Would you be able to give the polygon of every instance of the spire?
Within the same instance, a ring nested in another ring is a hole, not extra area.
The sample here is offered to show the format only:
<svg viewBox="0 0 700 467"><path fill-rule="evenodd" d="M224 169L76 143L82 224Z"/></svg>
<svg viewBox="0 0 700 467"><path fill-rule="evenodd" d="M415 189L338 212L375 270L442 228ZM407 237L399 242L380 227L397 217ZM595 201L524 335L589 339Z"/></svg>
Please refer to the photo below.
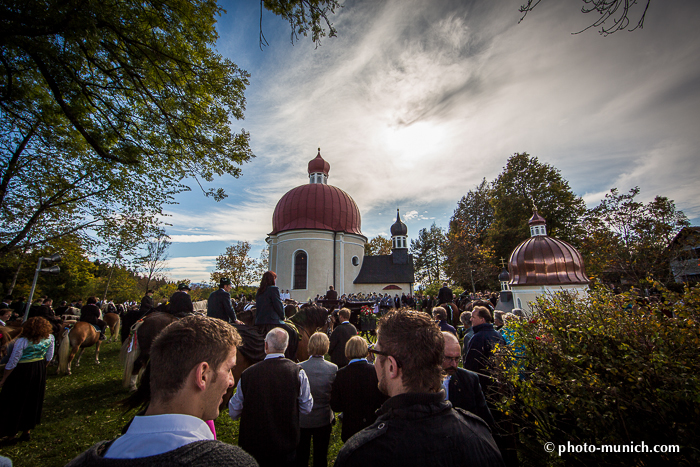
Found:
<svg viewBox="0 0 700 467"><path fill-rule="evenodd" d="M392 225L390 230L392 237L399 236L407 236L407 227L401 220L399 210L397 207L397 213L396 222Z"/></svg>

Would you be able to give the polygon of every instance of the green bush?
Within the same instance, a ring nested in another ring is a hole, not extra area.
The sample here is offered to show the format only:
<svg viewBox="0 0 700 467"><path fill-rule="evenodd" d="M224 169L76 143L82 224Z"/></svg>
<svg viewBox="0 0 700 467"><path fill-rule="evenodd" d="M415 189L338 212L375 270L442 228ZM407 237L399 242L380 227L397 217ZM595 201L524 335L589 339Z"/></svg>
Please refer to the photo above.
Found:
<svg viewBox="0 0 700 467"><path fill-rule="evenodd" d="M634 465L638 466L669 465L700 465L698 434L700 430L700 362L697 355L700 342L700 288L691 289L681 296L663 288L664 298L642 307L629 295L615 295L601 287L585 297L559 294L539 300L529 320L513 324L514 346L523 349L517 356L507 348L498 352L496 374L501 384L497 400L500 409L510 415L519 435L519 455L523 465ZM643 440L651 449L655 445L680 445L680 453L665 454L637 453L612 453L562 454L545 452L544 444L550 442L556 445L639 445Z"/></svg>

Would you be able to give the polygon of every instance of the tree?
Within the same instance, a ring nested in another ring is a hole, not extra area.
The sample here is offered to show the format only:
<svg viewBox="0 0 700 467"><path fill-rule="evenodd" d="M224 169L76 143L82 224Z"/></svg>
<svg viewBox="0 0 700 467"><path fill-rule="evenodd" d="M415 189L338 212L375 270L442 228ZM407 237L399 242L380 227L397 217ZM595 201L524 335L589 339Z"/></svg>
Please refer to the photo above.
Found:
<svg viewBox="0 0 700 467"><path fill-rule="evenodd" d="M226 248L226 252L216 258L216 271L211 274L211 281L218 283L222 277L226 277L231 280L233 288L237 288L254 283L259 278L256 277L257 261L247 256L252 246L246 241L238 241L237 243Z"/></svg>
<svg viewBox="0 0 700 467"><path fill-rule="evenodd" d="M494 264L494 252L486 243L488 230L493 222L493 208L490 203L490 187L484 178L481 183L460 200L450 221L449 228L445 238L445 271L454 283L460 284L463 288L471 290L473 283L479 283L479 288L488 288L495 280L497 270Z"/></svg>
<svg viewBox="0 0 700 467"><path fill-rule="evenodd" d="M141 265L141 267L146 274L146 282L145 289L148 290L152 279L159 275L167 268L168 250L171 244L168 236L161 232L158 236L149 240L147 244L145 255L137 260Z"/></svg>
<svg viewBox="0 0 700 467"><path fill-rule="evenodd" d="M580 9L584 13L596 13L599 15L598 19L578 33L580 33L591 28L601 28L600 33L603 35L611 34L628 28L630 24L630 13L638 4L637 0L583 0L584 6ZM636 25L629 30L630 32L643 27L644 19L650 4L651 0L642 1L638 6L644 5L641 15ZM542 1L540 0L527 0L528 2L520 7L520 11L523 15L520 21ZM610 19L613 24L608 27L605 26L606 22L610 25Z"/></svg>
<svg viewBox="0 0 700 467"><path fill-rule="evenodd" d="M683 211L677 211L673 200L660 196L646 204L635 200L640 191L639 187L635 187L625 194L621 194L616 188L611 189L599 205L589 211L585 222L587 242L583 243L582 250L588 262L597 273L617 273L622 277L640 286L648 277L662 281L671 281L670 270L671 252L668 247L675 236L683 227L690 224Z"/></svg>
<svg viewBox="0 0 700 467"><path fill-rule="evenodd" d="M379 235L369 240L365 245L364 251L365 256L390 255L392 251L392 244L391 240L385 237Z"/></svg>
<svg viewBox="0 0 700 467"><path fill-rule="evenodd" d="M0 7L0 205L0 255L101 224L116 212L140 213L144 218L157 219L164 204L173 202L173 195L189 188L181 183L189 177L200 183L224 175L239 176L241 164L253 157L246 130L236 133L231 130L232 120L242 120L249 74L215 52L216 17L224 11L214 0L164 0L156 2L77 0L40 2L32 0L24 2L4 2ZM289 20L295 34L310 34L316 43L325 33L323 20L335 35L327 16L339 5L333 0L266 0L260 5ZM222 188L202 190L219 201L226 196Z"/></svg>
<svg viewBox="0 0 700 467"><path fill-rule="evenodd" d="M533 207L537 207L539 213L546 219L548 234L577 246L582 235L579 222L587 211L583 200L572 191L568 183L561 175L559 170L526 153L517 153L509 158L503 171L493 183L490 195L490 203L493 208L493 222L488 230L487 243L494 251L495 258L508 258L515 247L530 236L528 222L533 212Z"/></svg>
<svg viewBox="0 0 700 467"><path fill-rule="evenodd" d="M444 275L443 271L445 259L444 249L445 235L442 228L433 223L430 229L421 229L416 239L411 240L411 244L410 251L413 256L416 281L427 285L440 280Z"/></svg>

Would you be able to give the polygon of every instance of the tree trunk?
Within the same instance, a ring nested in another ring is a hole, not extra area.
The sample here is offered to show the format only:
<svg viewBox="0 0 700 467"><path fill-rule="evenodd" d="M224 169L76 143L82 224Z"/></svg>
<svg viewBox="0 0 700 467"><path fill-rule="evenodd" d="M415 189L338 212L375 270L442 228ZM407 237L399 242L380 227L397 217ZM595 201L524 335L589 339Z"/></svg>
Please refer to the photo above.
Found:
<svg viewBox="0 0 700 467"><path fill-rule="evenodd" d="M18 266L13 276L13 278L11 284L6 293L6 295L11 295L16 284L18 277L20 271L22 266L22 262L20 258L20 260Z"/></svg>
<svg viewBox="0 0 700 467"><path fill-rule="evenodd" d="M102 301L103 303L106 299L106 298L109 288L113 274L114 270L116 266L117 265L113 264L107 284Z"/></svg>

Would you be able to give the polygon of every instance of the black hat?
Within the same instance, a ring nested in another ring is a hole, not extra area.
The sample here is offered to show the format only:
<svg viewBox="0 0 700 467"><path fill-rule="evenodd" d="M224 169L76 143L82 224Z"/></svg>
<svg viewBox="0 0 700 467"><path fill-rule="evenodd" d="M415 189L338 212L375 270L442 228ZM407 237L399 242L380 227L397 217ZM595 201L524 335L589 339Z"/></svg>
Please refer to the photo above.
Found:
<svg viewBox="0 0 700 467"><path fill-rule="evenodd" d="M187 283L180 283L178 286L178 291L186 290L189 291L191 290Z"/></svg>
<svg viewBox="0 0 700 467"><path fill-rule="evenodd" d="M227 285L231 285L232 284L230 279L225 277L220 279L220 283L219 286L222 287Z"/></svg>

